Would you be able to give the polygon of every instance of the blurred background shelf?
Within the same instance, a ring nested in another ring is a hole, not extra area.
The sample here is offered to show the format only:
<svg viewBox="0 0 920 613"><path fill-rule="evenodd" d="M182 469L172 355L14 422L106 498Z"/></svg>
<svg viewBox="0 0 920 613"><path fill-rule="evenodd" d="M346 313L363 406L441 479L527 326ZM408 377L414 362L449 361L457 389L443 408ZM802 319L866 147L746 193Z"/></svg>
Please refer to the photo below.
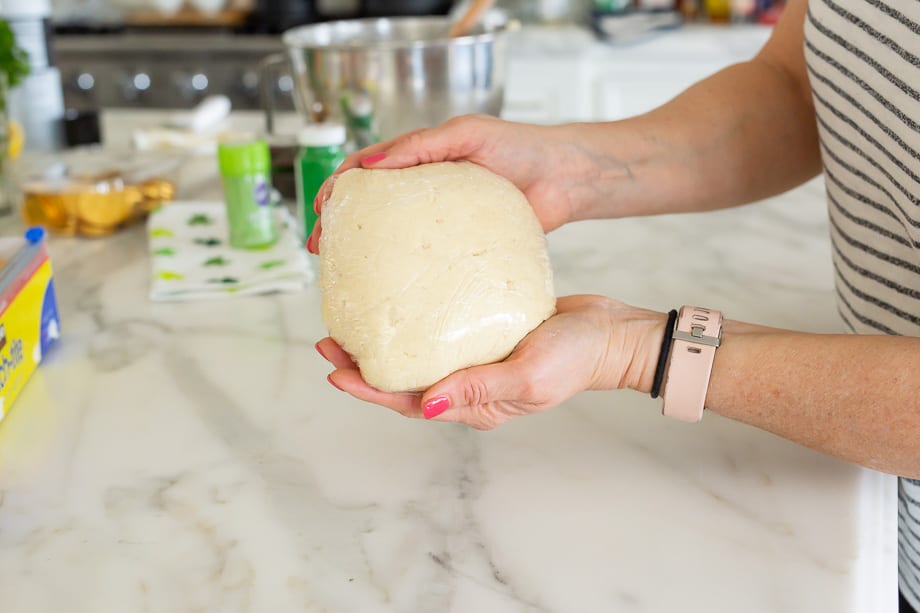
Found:
<svg viewBox="0 0 920 613"><path fill-rule="evenodd" d="M125 25L131 26L182 27L240 27L246 24L251 11L233 8L226 8L213 13L201 11L191 7L184 6L174 13L165 13L152 9L141 9L132 11L126 14L124 20Z"/></svg>

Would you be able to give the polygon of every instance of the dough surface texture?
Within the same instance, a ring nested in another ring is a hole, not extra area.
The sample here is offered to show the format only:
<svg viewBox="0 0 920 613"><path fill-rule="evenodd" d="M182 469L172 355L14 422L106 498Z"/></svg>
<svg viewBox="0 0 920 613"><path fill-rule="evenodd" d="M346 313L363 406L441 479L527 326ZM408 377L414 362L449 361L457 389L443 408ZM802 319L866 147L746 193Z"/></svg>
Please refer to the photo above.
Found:
<svg viewBox="0 0 920 613"><path fill-rule="evenodd" d="M443 162L396 170L352 169L336 178L330 198L323 206L320 245L320 283L323 319L331 335L355 360L366 382L387 392L421 391L458 369L504 360L523 337L555 312L553 278L544 233L527 199L510 181L470 162Z"/></svg>

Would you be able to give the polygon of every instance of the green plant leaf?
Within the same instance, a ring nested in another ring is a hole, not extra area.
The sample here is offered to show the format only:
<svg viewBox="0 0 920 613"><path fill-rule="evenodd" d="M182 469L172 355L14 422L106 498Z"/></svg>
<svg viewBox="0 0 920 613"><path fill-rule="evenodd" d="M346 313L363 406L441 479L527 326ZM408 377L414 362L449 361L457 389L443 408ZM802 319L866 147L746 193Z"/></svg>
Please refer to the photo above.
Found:
<svg viewBox="0 0 920 613"><path fill-rule="evenodd" d="M8 87L16 87L30 72L29 58L26 51L19 47L8 21L0 19L0 71L6 74Z"/></svg>

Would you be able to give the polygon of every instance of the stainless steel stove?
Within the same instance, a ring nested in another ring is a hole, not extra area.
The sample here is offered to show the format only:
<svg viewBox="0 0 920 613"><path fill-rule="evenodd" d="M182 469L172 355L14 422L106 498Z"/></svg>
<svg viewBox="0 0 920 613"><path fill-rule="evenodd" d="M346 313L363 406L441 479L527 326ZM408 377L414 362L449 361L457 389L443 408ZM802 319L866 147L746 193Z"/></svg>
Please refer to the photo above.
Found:
<svg viewBox="0 0 920 613"><path fill-rule="evenodd" d="M60 70L67 108L90 109L110 107L190 108L208 94L223 94L229 96L235 109L260 109L260 63L266 56L283 50L279 35L236 35L227 32L187 31L172 33L126 32L106 34L57 35L53 40ZM294 108L291 99L292 80L284 73L271 75L279 107Z"/></svg>

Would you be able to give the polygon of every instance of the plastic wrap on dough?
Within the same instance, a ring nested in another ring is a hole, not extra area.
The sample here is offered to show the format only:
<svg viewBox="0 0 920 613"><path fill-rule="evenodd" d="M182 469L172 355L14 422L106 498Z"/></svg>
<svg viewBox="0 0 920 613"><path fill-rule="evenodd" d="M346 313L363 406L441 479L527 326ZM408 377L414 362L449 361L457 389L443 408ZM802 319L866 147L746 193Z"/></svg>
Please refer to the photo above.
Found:
<svg viewBox="0 0 920 613"><path fill-rule="evenodd" d="M552 273L544 233L525 196L508 180L469 162L445 162L397 170L353 169L338 176L329 199L322 207L323 232L320 241L320 282L323 317L331 336L355 359L365 380L372 386L390 392L421 391L458 369L504 360L523 337L556 311Z"/></svg>

